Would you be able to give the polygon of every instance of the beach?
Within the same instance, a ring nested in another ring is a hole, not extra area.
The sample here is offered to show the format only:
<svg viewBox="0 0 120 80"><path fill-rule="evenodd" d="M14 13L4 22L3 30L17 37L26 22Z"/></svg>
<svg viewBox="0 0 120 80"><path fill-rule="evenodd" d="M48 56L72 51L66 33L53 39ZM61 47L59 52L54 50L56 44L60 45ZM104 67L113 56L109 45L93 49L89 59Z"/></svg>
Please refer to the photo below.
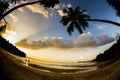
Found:
<svg viewBox="0 0 120 80"><path fill-rule="evenodd" d="M20 64L20 62L14 59L8 55L8 52L0 48L0 62L1 60L0 65L0 80L119 80L120 78L120 60L115 61L107 66L105 66L99 69L87 72L82 73L70 74L61 74L56 72L56 73L49 72L42 70L44 71L35 68L33 67L27 66L23 64ZM33 64L32 66L34 66Z"/></svg>

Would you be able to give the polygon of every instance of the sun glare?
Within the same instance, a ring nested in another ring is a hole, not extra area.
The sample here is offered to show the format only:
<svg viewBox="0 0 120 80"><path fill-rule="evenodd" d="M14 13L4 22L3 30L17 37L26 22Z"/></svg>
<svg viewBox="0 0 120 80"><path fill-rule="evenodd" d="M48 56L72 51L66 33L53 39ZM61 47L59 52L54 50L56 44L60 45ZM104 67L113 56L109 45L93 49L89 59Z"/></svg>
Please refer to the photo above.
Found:
<svg viewBox="0 0 120 80"><path fill-rule="evenodd" d="M14 38L11 36L6 36L6 38L9 42L14 44L16 42Z"/></svg>
<svg viewBox="0 0 120 80"><path fill-rule="evenodd" d="M8 41L13 44L17 41L16 40L14 36L16 35L16 32L10 31L7 30L6 33L5 32L2 36Z"/></svg>

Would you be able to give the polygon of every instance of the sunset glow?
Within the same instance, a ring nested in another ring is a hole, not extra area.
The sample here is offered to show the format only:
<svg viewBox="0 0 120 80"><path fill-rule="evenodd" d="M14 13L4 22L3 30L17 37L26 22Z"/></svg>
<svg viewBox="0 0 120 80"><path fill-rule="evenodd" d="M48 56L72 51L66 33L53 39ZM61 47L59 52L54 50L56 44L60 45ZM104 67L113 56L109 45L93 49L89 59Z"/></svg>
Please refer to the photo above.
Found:
<svg viewBox="0 0 120 80"><path fill-rule="evenodd" d="M65 62L69 62L69 61L73 62L82 61L86 61L94 59L97 55L103 52L111 46L116 41L116 37L117 37L120 31L119 27L110 24L95 22L89 22L89 27L85 30L83 34L79 34L79 33L75 28L73 33L71 36L67 33L67 29L68 25L66 26L65 26L60 23L61 17L62 16L67 15L62 13L62 8L73 7L74 10L78 5L82 11L85 9L88 12L85 14L89 14L91 18L105 19L114 21L118 20L118 17L110 15L115 15L115 12L108 6L104 0L100 0L96 1L94 0L90 2L87 0L68 0L70 1L64 0L66 1L60 1L60 4L58 5L53 9L47 9L40 5L36 4L23 7L18 9L11 13L6 17L5 18L10 24L9 28L11 28L14 30L6 30L5 34L3 36L4 38L27 54L27 57L35 58L37 59L50 61ZM96 4L92 3L95 2Z"/></svg>
<svg viewBox="0 0 120 80"><path fill-rule="evenodd" d="M14 37L16 34L16 32L6 30L6 33L2 35L3 37L11 43L14 44L16 42L17 42L15 38Z"/></svg>

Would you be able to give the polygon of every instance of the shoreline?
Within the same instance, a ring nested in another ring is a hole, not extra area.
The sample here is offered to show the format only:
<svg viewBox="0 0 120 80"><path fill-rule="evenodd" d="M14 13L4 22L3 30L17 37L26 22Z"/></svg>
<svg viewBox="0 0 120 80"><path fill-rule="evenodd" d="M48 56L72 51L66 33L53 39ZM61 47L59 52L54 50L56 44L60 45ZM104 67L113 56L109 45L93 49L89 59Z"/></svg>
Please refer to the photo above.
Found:
<svg viewBox="0 0 120 80"><path fill-rule="evenodd" d="M52 73L41 71L36 70L30 67L19 64L19 62L12 60L8 57L7 56L9 55L6 55L6 51L2 49L0 49L0 62L1 60L0 67L0 71L3 73L0 73L0 80L46 80L44 79L49 80L119 80L120 78L120 60L117 61L111 64L110 65L100 69L93 71L83 73L73 74L66 74Z"/></svg>

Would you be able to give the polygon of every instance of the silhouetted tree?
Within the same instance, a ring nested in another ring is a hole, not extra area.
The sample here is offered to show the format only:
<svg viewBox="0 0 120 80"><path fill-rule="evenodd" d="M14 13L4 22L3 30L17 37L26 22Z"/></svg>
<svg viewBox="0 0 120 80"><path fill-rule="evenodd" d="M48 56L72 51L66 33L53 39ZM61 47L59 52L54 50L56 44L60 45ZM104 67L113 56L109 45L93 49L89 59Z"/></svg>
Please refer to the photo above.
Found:
<svg viewBox="0 0 120 80"><path fill-rule="evenodd" d="M5 1L0 1L0 18L2 18L2 16L8 8L9 6L9 4Z"/></svg>
<svg viewBox="0 0 120 80"><path fill-rule="evenodd" d="M28 5L30 5L38 3L41 5L42 5L47 8L53 7L52 8L57 4L60 2L57 0L36 0L38 1L34 1L30 2L32 1L24 3L16 6L10 9L5 12L3 12L5 13L1 15L0 20L1 20L10 13L15 10L21 7ZM17 1L20 2L22 0L9 0L13 3L16 3ZM9 7L9 2L5 1L0 1L6 3L8 5L7 8ZM4 9L4 7L0 7L0 8ZM4 3L3 5L5 5Z"/></svg>
<svg viewBox="0 0 120 80"><path fill-rule="evenodd" d="M6 25L2 26L0 26L0 35L3 33L5 33L6 27Z"/></svg>
<svg viewBox="0 0 120 80"><path fill-rule="evenodd" d="M116 16L117 14L120 18L120 0L107 0L107 3L111 6L113 7L116 12Z"/></svg>
<svg viewBox="0 0 120 80"><path fill-rule="evenodd" d="M82 28L85 30L88 27L88 22L86 21L86 19L89 19L90 17L88 15L84 14L85 10L82 10L80 11L79 7L78 7L74 10L70 6L68 9L63 9L63 11L65 15L64 16L62 16L62 20L60 21L63 25L68 25L67 32L71 35L71 32L73 32L74 31L74 27L78 29L78 31L80 32L80 34L84 32L83 31ZM81 27L83 27L81 28Z"/></svg>
<svg viewBox="0 0 120 80"><path fill-rule="evenodd" d="M75 27L79 32L80 34L84 32L82 31L85 30L88 26L88 21L92 21L103 22L113 24L119 26L120 26L120 23L118 23L113 21L98 19L91 19L90 17L86 12L86 10L80 10L79 6L78 8L77 6L74 11L72 7L70 7L66 9L63 9L64 16L61 17L61 21L60 22L64 25L68 25L67 31L71 36L71 32L75 31L74 30Z"/></svg>
<svg viewBox="0 0 120 80"><path fill-rule="evenodd" d="M120 59L120 49L119 51L120 47L120 37L115 44L110 48L108 50L104 51L104 53L97 55L96 59L92 60L98 62L102 61L111 60L113 59L116 60Z"/></svg>
<svg viewBox="0 0 120 80"><path fill-rule="evenodd" d="M21 51L10 43L4 39L0 36L0 47L6 50L12 54L23 57L26 57L26 54L25 53Z"/></svg>

